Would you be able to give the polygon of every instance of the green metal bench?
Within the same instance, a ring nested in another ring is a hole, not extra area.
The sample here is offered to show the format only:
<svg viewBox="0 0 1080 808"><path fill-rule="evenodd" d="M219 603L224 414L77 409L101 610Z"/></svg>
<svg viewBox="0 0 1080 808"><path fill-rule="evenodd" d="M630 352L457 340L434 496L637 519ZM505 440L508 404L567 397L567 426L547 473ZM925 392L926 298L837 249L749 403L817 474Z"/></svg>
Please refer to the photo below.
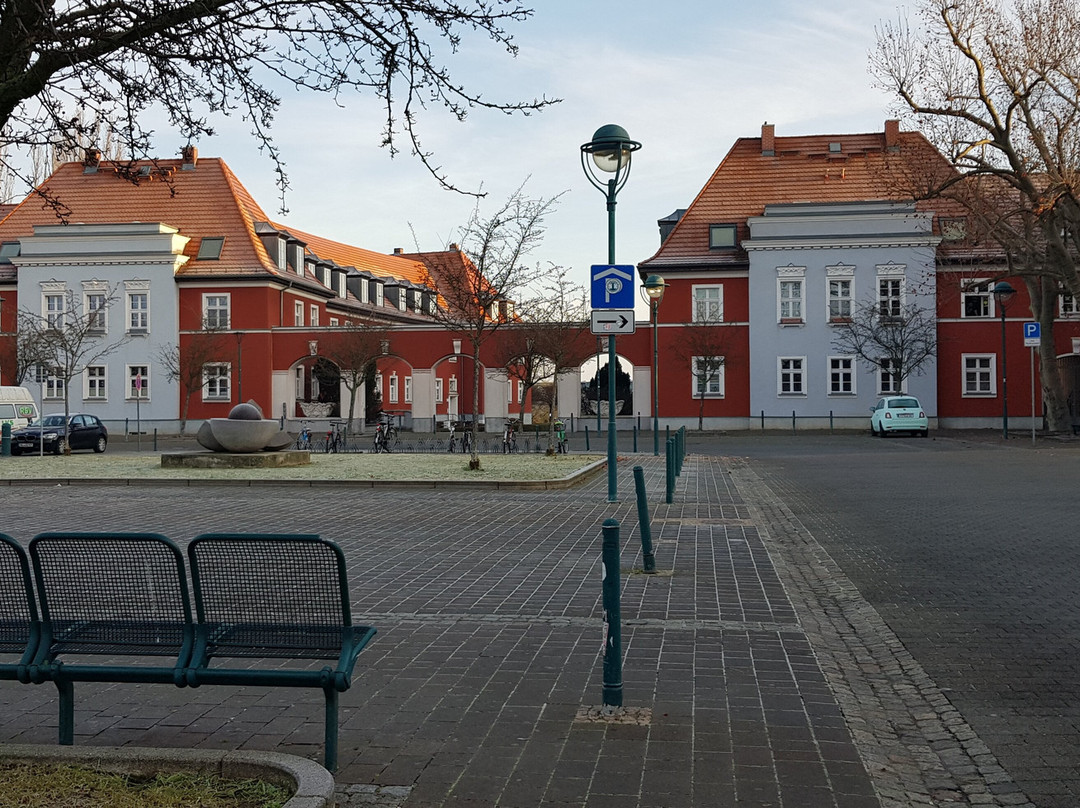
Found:
<svg viewBox="0 0 1080 808"><path fill-rule="evenodd" d="M60 696L60 744L74 743L74 682L121 682L170 683L180 687L223 684L322 688L325 698L325 763L328 770L337 767L338 694L349 688L356 658L375 633L374 627L352 626L344 557L337 545L312 535L214 534L197 537L188 546L195 609L193 613L183 553L171 540L153 533L45 533L34 538L28 546L41 609L41 638L27 677L32 682L54 681ZM295 660L296 666L258 667L258 660ZM313 659L329 663L316 668Z"/></svg>
<svg viewBox="0 0 1080 808"><path fill-rule="evenodd" d="M30 682L30 667L39 642L40 624L31 579L28 560L25 550L13 539L5 534L0 534L0 653L5 657L0 662L0 680L16 680L26 683Z"/></svg>
<svg viewBox="0 0 1080 808"><path fill-rule="evenodd" d="M190 541L188 552L198 621L196 645L187 674L187 684L194 687L204 684L255 685L322 688L325 700L325 761L329 771L337 767L338 695L349 688L357 657L377 631L369 626L353 626L344 554L337 545L313 535L204 534ZM258 669L234 664L244 658L314 660L333 665ZM231 665L222 664L225 659L235 660Z"/></svg>

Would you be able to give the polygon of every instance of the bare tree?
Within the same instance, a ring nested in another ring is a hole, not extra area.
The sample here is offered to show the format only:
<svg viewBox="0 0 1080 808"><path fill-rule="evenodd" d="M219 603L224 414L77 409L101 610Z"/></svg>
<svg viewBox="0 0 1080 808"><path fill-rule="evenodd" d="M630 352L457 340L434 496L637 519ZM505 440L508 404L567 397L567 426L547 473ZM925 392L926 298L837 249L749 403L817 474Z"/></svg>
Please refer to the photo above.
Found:
<svg viewBox="0 0 1080 808"><path fill-rule="evenodd" d="M181 435L185 431L191 398L206 385L206 366L221 359L226 348L222 339L224 328L207 323L201 332L190 335L184 346L168 343L157 350L157 358L165 373L166 379L177 383L183 394L183 401L180 424Z"/></svg>
<svg viewBox="0 0 1080 808"><path fill-rule="evenodd" d="M347 414L347 430L351 432L355 415L355 408L359 389L368 377L369 368L374 366L378 358L389 351L388 328L380 323L351 322L347 325L332 330L322 344L322 354L338 366L341 380L349 391L350 396Z"/></svg>
<svg viewBox="0 0 1080 808"><path fill-rule="evenodd" d="M682 325L675 349L676 354L690 373L695 385L695 395L699 400L699 431L703 430L704 406L710 386L719 380L726 364L726 356L730 349L729 341L730 329L717 323L700 322Z"/></svg>
<svg viewBox="0 0 1080 808"><path fill-rule="evenodd" d="M524 307L529 323L533 347L547 362L548 374L552 379L551 414L548 423L548 440L547 455L555 454L555 421L559 414L558 381L560 373L576 368L591 355L595 343L590 333L589 311L584 287L571 281L566 270L562 268L551 268L550 277L546 280L544 294L528 302Z"/></svg>
<svg viewBox="0 0 1080 808"><path fill-rule="evenodd" d="M36 362L63 387L65 419L64 453L71 454L66 438L70 409L69 397L71 381L131 340L126 331L117 339L110 341L106 339L107 312L118 300L117 288L103 288L87 298L86 306L75 291L70 289L56 293L57 306L41 314L25 307L20 310L20 331L27 331L27 345L32 346Z"/></svg>
<svg viewBox="0 0 1080 808"><path fill-rule="evenodd" d="M853 355L874 370L886 370L892 378L897 391L901 390L904 380L914 375L923 375L927 365L936 355L937 344L936 339L937 326L935 312L912 303L902 308L899 313L883 313L877 301L853 304L851 318L834 324L833 348L838 352Z"/></svg>
<svg viewBox="0 0 1080 808"><path fill-rule="evenodd" d="M1064 291L1080 297L1080 8L1074 0L918 0L916 25L904 20L881 26L871 68L879 85L897 96L903 109L947 158L954 171L928 183L924 196L949 195L964 201L974 220L1004 252L1008 275L1021 277L1029 293L1033 316L1040 322L1044 337L1039 348L1042 389L1051 431L1069 427L1068 407L1055 358L1053 327L1058 296Z"/></svg>
<svg viewBox="0 0 1080 808"><path fill-rule="evenodd" d="M434 315L435 320L468 342L473 362L472 421L471 426L473 451L469 467L479 469L478 443L479 385L482 347L504 325L517 320L513 301L542 275L541 268L526 263L527 256L543 241L545 217L555 208L559 197L531 199L524 195L523 187L519 187L494 213L484 216L478 204L462 231L461 253L420 254L428 267L428 276L423 282L439 290L441 302Z"/></svg>
<svg viewBox="0 0 1080 808"><path fill-rule="evenodd" d="M487 38L513 56L517 51L508 27L525 22L533 12L512 0L430 0L420 3L387 3L370 0L280 0L271 4L249 0L164 0L154 3L117 4L111 0L84 0L78 3L0 2L0 125L7 143L19 148L79 143L100 130L110 132L128 158L149 157L153 132L143 125L150 109L163 110L173 128L190 142L215 133L211 121L215 114L238 114L251 124L253 135L275 164L282 193L288 188L284 165L269 133L280 100L274 84L328 94L340 103L350 91L375 94L384 106L382 145L397 154L401 138L439 181L451 187L420 141L416 127L419 110L440 104L460 121L475 107L525 114L548 106L553 100L494 101L457 83L436 52L456 50L467 33Z"/></svg>

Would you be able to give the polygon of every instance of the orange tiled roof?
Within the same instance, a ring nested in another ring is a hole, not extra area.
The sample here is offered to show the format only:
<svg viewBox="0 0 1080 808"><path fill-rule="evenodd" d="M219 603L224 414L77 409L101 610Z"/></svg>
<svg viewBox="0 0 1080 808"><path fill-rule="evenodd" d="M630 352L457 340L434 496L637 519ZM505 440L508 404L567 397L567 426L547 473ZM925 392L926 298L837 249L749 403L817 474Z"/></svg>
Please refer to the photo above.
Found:
<svg viewBox="0 0 1080 808"><path fill-rule="evenodd" d="M193 170L182 170L183 160L141 161L131 165L102 160L94 173L85 173L83 162L63 163L40 188L60 201L67 209L66 222L98 224L129 222L160 222L176 228L191 239L183 251L190 259L178 273L178 277L286 277L295 282L297 275L279 270L256 234L256 224L265 222L302 240L318 258L364 270L380 276L392 276L420 283L425 268L419 261L403 259L353 247L274 223L222 159L199 157ZM0 222L0 241L12 241L32 234L34 225L56 224L62 221L38 194L31 194ZM199 261L197 256L202 237L225 236L219 259ZM133 182L126 178L143 166L149 167L150 175ZM14 276L15 268L0 265L0 280ZM325 289L316 279L302 275L313 288Z"/></svg>
<svg viewBox="0 0 1080 808"><path fill-rule="evenodd" d="M766 204L878 201L911 199L901 188L903 183L895 179L898 164L943 164L945 160L919 132L897 132L897 149L886 150L886 133L774 137L772 154L763 154L763 138L739 138L654 256L640 263L642 268L745 267L748 259L743 249L723 251L709 249L709 225L736 223L738 244L750 237L746 218L763 214ZM932 208L954 207L937 199ZM930 203L919 203L919 208L931 208Z"/></svg>
<svg viewBox="0 0 1080 808"><path fill-rule="evenodd" d="M427 274L425 265L419 260L399 255L391 255L343 244L278 223L270 222L271 225L294 236L306 244L307 250L319 259L333 262L344 267L352 267L382 277L390 277L407 280L415 284L424 285Z"/></svg>

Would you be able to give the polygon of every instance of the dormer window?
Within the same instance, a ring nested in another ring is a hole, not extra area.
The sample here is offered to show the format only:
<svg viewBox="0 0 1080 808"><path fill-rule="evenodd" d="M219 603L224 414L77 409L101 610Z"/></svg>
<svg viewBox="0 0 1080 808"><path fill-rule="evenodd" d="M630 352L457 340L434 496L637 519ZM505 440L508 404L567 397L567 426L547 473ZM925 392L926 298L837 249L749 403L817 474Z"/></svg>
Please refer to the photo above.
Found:
<svg viewBox="0 0 1080 808"><path fill-rule="evenodd" d="M0 243L0 264L10 264L12 258L20 256L21 247L20 242L16 241L12 241Z"/></svg>
<svg viewBox="0 0 1080 808"><path fill-rule="evenodd" d="M375 305L380 307L384 305L384 291L382 282L373 279L371 282L371 293L372 301Z"/></svg>
<svg viewBox="0 0 1080 808"><path fill-rule="evenodd" d="M200 242L197 256L197 260L219 260L225 239L223 235L213 237L203 237Z"/></svg>
<svg viewBox="0 0 1080 808"><path fill-rule="evenodd" d="M732 249L736 247L736 224L711 224L709 227L709 245L710 249Z"/></svg>

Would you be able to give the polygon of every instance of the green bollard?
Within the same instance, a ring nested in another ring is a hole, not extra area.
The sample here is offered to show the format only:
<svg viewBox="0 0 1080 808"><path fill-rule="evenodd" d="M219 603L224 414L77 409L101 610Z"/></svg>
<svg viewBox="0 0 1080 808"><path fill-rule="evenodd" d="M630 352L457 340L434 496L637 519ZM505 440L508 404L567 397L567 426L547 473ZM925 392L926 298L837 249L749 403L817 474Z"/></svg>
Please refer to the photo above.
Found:
<svg viewBox="0 0 1080 808"><path fill-rule="evenodd" d="M637 504L639 520L639 528L641 536L643 563L643 572L652 574L656 572L655 559L651 534L651 527L642 466L634 466L633 471L637 497Z"/></svg>
<svg viewBox="0 0 1080 808"><path fill-rule="evenodd" d="M585 436L585 446L586 452L590 451L590 447L589 428L586 424L584 428Z"/></svg>
<svg viewBox="0 0 1080 808"><path fill-rule="evenodd" d="M5 421L0 428L0 456L8 458L11 454L11 423Z"/></svg>
<svg viewBox="0 0 1080 808"><path fill-rule="evenodd" d="M623 703L621 644L620 570L619 553L619 522L613 519L608 519L603 522L602 561L602 596L605 626L603 672L603 706L608 707L621 707Z"/></svg>
<svg viewBox="0 0 1080 808"><path fill-rule="evenodd" d="M638 451L638 439L639 427L635 423L633 430L633 452L636 454Z"/></svg>
<svg viewBox="0 0 1080 808"><path fill-rule="evenodd" d="M675 476L674 469L675 457L674 440L669 438L666 443L665 460L666 458L666 487L665 502L670 505L673 501L673 496L675 484Z"/></svg>

